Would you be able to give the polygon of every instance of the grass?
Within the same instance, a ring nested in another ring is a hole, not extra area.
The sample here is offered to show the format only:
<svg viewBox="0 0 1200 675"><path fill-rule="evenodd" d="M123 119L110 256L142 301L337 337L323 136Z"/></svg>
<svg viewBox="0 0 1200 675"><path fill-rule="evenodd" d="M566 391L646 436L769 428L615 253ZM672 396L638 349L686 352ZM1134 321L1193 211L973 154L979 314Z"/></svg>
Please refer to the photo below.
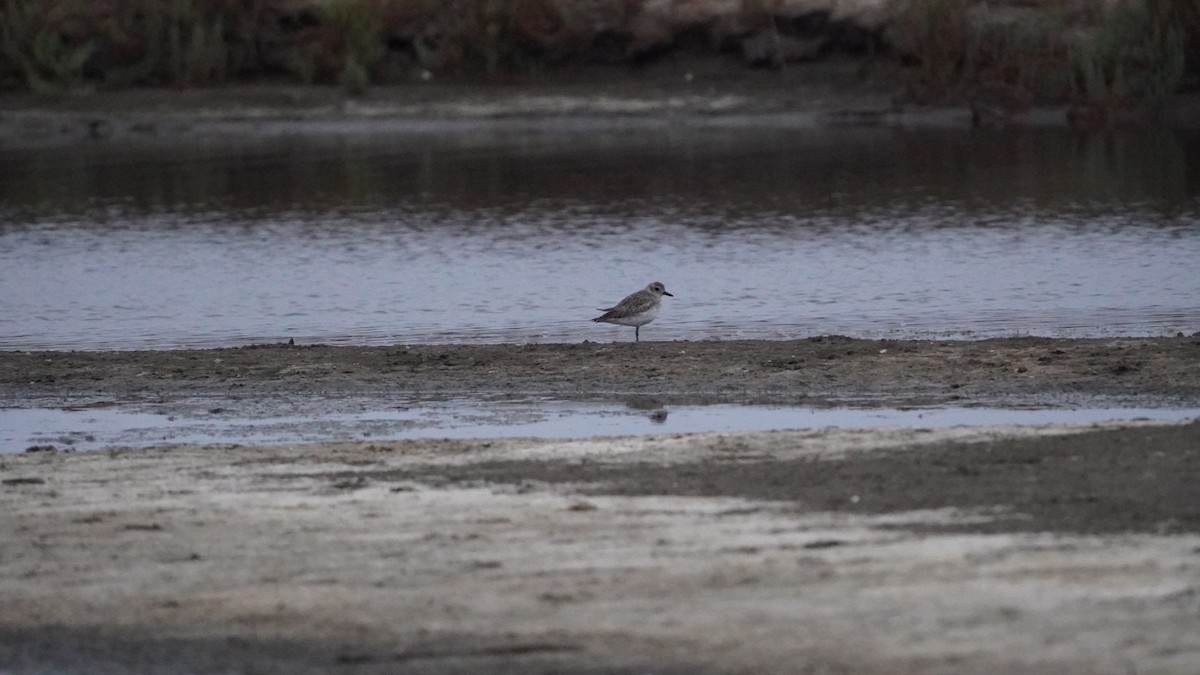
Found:
<svg viewBox="0 0 1200 675"><path fill-rule="evenodd" d="M1183 78L1185 65L1185 33L1180 20L1182 4L1150 0L1120 4L1107 14L1089 39L1079 41L1071 52L1077 95L1086 104L1106 110L1133 105L1156 105L1179 88Z"/></svg>
<svg viewBox="0 0 1200 675"><path fill-rule="evenodd" d="M352 93L365 93L370 86L437 76L499 78L585 63L620 31L630 41L642 3L637 0L614 1L603 16L594 0L331 0L300 4L278 0L0 0L0 89L23 89L50 95L100 88L139 86L206 86L232 81L281 80L317 84L338 84ZM1034 103L1065 102L1107 110L1133 105L1152 105L1184 87L1200 88L1200 4L1192 0L1123 0L1113 6L1104 0L1049 0L1006 3L995 0L907 0L880 38L885 52L909 65L905 86L912 99L927 103L972 101L1014 110ZM778 3L771 0L745 0L734 20L774 21ZM1025 12L1023 20L996 20L1005 11Z"/></svg>
<svg viewBox="0 0 1200 675"><path fill-rule="evenodd" d="M959 97L967 80L965 70L971 54L971 28L968 16L970 0L913 0L895 22L890 31L890 40L902 54L910 59L914 68L906 85L912 95L920 101L934 101Z"/></svg>
<svg viewBox="0 0 1200 675"><path fill-rule="evenodd" d="M8 62L6 71L17 73L25 87L38 94L55 95L86 89L90 86L85 75L85 66L97 49L97 41L90 33L84 18L87 5L85 0L73 0L51 3L34 0L8 0L0 13L0 54Z"/></svg>
<svg viewBox="0 0 1200 675"><path fill-rule="evenodd" d="M1156 105L1181 88L1188 68L1187 44L1200 47L1200 14L1192 0L1124 0L1105 10L1102 0L1053 3L1022 20L988 21L982 19L989 8L975 0L912 0L890 29L890 43L911 66L905 89L918 102L976 101L1016 110L1037 103L1068 103L1111 110L1124 107Z"/></svg>

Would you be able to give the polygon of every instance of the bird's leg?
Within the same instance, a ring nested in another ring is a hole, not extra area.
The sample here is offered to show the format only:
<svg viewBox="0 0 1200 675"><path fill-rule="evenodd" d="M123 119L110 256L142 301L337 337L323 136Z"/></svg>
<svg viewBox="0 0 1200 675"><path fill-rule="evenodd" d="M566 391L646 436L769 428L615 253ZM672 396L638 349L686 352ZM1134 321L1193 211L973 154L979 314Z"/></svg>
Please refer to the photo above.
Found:
<svg viewBox="0 0 1200 675"><path fill-rule="evenodd" d="M639 336L640 326L635 326L635 342L639 342L640 340Z"/></svg>

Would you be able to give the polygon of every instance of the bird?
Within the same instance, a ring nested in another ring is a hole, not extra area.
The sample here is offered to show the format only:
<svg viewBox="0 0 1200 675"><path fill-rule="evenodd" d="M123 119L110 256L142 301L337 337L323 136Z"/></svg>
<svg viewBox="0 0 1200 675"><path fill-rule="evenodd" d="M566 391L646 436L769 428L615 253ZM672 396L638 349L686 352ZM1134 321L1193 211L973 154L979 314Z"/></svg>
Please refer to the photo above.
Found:
<svg viewBox="0 0 1200 675"><path fill-rule="evenodd" d="M667 291L661 282L653 282L644 289L628 295L613 307L600 309L604 314L591 320L595 322L602 322L635 327L635 342L640 341L639 331L641 326L650 322L656 318L660 309L662 296L675 297Z"/></svg>

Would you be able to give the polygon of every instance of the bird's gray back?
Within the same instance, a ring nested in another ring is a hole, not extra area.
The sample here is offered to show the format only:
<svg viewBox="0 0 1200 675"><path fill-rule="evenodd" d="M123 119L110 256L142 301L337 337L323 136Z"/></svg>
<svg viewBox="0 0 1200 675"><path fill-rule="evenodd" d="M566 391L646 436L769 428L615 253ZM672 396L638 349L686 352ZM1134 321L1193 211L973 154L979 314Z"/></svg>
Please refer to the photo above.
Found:
<svg viewBox="0 0 1200 675"><path fill-rule="evenodd" d="M646 290L643 290L630 294L613 307L605 310L606 314L602 318L622 318L632 316L646 312L660 302L660 297Z"/></svg>

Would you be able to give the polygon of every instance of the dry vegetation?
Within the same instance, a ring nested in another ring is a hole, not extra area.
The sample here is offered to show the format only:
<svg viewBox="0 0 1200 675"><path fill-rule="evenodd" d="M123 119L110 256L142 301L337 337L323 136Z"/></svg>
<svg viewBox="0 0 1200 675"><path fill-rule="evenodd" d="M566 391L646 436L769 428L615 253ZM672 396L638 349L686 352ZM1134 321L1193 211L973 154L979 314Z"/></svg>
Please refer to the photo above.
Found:
<svg viewBox="0 0 1200 675"><path fill-rule="evenodd" d="M1011 110L1041 103L1072 103L1102 116L1129 107L1152 107L1169 95L1200 87L1200 7L1191 0L1074 0L1067 2L1040 0L887 0L839 4L824 0L746 0L730 2L647 3L641 0L77 0L0 0L0 90L28 90L48 95L137 86L209 86L249 80L341 85L351 92L431 78L494 79L567 70L598 64L633 67L680 52L718 55L743 62L747 68L777 68L836 55L904 64L901 95L919 103L964 103Z"/></svg>

